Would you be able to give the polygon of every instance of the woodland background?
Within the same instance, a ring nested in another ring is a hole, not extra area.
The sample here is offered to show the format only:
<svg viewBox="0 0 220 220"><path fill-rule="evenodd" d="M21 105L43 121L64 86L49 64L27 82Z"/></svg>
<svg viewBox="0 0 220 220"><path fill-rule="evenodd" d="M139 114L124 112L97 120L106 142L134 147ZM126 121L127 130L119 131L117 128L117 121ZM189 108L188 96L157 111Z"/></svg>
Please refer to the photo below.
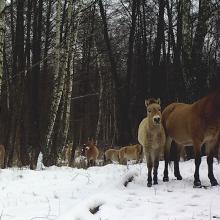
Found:
<svg viewBox="0 0 220 220"><path fill-rule="evenodd" d="M69 142L73 142L73 148L86 142L89 136L97 139L99 148L105 145L120 145L137 142L137 126L146 113L144 102L145 97L161 97L163 107L174 101L190 103L205 95L208 91L220 87L220 2L216 0L79 0L0 0L0 7L0 142L6 146L6 166L12 166L15 159L19 165L29 165L33 168L40 151L43 151L45 165L56 164L58 156L64 146Z"/></svg>

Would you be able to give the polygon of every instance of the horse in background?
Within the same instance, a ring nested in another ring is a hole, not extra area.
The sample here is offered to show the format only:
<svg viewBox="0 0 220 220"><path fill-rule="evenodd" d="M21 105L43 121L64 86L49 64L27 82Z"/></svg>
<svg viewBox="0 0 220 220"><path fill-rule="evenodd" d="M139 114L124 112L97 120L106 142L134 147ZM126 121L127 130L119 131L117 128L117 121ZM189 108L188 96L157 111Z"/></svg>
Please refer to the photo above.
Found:
<svg viewBox="0 0 220 220"><path fill-rule="evenodd" d="M204 143L206 147L207 160L208 168L208 176L210 180L212 186L218 185L218 183L214 176L213 171L213 157L215 152L218 147L218 140L220 132L220 89L217 90L202 98L192 104L177 103L173 103L167 106L164 110L162 114L162 121L165 131L167 139L166 140L166 148L164 153L165 161L164 175L163 180L165 181L169 181L168 172L168 167L170 147L172 140L178 145L178 150L185 146L193 145L195 158L194 187L201 187L201 183L199 175L199 169L201 162L201 148ZM174 172L178 179L182 179L179 170L179 162L177 159L174 163Z"/></svg>
<svg viewBox="0 0 220 220"><path fill-rule="evenodd" d="M81 155L86 157L87 159L87 167L91 166L95 166L96 164L97 159L99 155L99 151L97 147L97 143L94 142L94 140L88 140L87 144L84 144L81 151Z"/></svg>
<svg viewBox="0 0 220 220"><path fill-rule="evenodd" d="M127 161L130 160L136 160L136 162L142 162L143 158L143 149L141 145L140 144L137 144L133 145L127 146L120 148L119 153L119 160L120 164L127 164Z"/></svg>
<svg viewBox="0 0 220 220"><path fill-rule="evenodd" d="M118 162L120 161L119 156L119 149L109 149L105 151L104 154L104 164L107 164L109 162Z"/></svg>
<svg viewBox="0 0 220 220"><path fill-rule="evenodd" d="M157 175L160 157L161 152L165 145L165 134L164 129L161 122L161 112L160 99L147 99L149 100L145 100L145 104L147 111L147 117L144 118L141 122L139 126L138 133L138 139L139 143L143 146L148 168L148 181L147 186L150 187L152 186L152 177L151 173L153 168L153 180L154 184L158 184L158 180Z"/></svg>

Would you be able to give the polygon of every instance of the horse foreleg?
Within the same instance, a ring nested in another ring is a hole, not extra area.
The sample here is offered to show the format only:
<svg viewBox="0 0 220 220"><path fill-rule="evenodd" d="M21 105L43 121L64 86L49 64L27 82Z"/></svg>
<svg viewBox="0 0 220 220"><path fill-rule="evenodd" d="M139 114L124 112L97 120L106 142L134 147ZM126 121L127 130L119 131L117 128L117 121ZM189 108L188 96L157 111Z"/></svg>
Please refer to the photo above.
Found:
<svg viewBox="0 0 220 220"><path fill-rule="evenodd" d="M154 184L158 184L158 178L157 178L159 163L159 157L157 156L154 161L154 165L153 178Z"/></svg>
<svg viewBox="0 0 220 220"><path fill-rule="evenodd" d="M153 165L151 156L149 152L146 154L147 165L148 171L148 177L147 182L148 180L147 186L150 187L152 186L152 176L151 172L152 174L152 169Z"/></svg>
<svg viewBox="0 0 220 220"><path fill-rule="evenodd" d="M218 185L218 183L214 176L213 171L213 155L212 153L207 156L208 171L208 176L210 180L212 186L214 186Z"/></svg>

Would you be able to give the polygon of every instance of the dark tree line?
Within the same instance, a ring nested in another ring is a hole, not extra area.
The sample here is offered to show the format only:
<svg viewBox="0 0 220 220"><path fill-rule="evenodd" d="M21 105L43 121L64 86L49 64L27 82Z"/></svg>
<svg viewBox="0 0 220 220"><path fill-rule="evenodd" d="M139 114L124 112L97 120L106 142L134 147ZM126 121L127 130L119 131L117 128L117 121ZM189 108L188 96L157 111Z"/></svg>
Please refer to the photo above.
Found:
<svg viewBox="0 0 220 220"><path fill-rule="evenodd" d="M219 87L220 71L220 5L218 0L153 0L149 1L141 0L96 0L92 1L78 0L12 0L0 2L0 101L1 105L0 120L0 141L5 145L7 154L5 164L10 167L15 163L19 165L29 165L34 168L40 151L43 151L45 165L56 164L63 146L70 142L74 143L73 148L84 143L90 136L97 140L99 146L128 144L137 141L137 128L140 121L145 115L144 101L145 97L160 97L164 106L173 101L192 102L205 95L210 90Z"/></svg>

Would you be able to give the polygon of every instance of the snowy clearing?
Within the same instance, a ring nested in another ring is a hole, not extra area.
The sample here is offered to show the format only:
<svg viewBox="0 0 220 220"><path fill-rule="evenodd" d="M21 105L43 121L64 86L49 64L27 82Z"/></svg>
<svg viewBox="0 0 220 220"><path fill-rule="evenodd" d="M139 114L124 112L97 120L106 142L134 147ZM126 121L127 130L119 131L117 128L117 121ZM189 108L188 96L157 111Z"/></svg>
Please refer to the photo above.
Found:
<svg viewBox="0 0 220 220"><path fill-rule="evenodd" d="M166 183L162 183L163 161L160 163L159 172L159 184L150 188L147 187L147 179L146 164L129 165L128 170L126 166L114 164L110 164L103 167L92 167L87 170L64 167L51 167L41 171L32 171L28 169L20 169L16 168L1 170L0 177L0 220L8 220L13 219L20 220L43 219L72 220L120 220L124 219L129 220L151 220L155 219L164 220L185 220L192 219L201 220L220 219L220 186L197 189L193 188L194 160L189 161L180 163L180 170L183 177L182 181L175 180L172 170L170 173L170 182ZM211 186L207 176L207 169L206 158L203 158L200 171L201 180L203 185ZM214 169L218 182L220 182L220 166L215 160ZM134 177L133 181L128 183L127 188L123 184L132 176Z"/></svg>

